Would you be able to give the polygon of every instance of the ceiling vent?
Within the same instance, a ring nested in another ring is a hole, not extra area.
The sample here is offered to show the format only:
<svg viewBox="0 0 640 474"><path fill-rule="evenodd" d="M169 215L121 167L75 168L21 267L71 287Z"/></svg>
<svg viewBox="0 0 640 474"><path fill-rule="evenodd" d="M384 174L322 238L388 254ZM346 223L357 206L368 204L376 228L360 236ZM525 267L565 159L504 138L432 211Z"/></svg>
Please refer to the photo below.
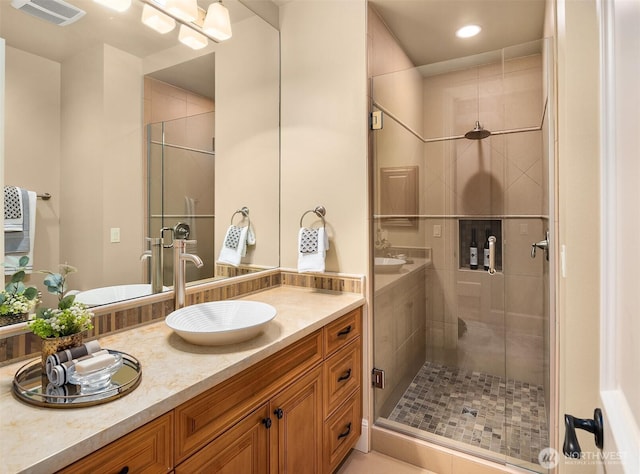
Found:
<svg viewBox="0 0 640 474"><path fill-rule="evenodd" d="M65 26L79 20L86 12L62 0L12 0L11 5L15 8L38 18L42 19L60 26Z"/></svg>

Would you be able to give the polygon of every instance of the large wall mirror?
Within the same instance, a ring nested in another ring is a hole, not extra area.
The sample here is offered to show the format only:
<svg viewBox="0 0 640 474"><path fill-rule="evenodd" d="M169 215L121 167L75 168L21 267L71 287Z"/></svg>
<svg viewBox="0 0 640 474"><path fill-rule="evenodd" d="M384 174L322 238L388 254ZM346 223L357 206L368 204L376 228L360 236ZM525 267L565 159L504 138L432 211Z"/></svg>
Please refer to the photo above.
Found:
<svg viewBox="0 0 640 474"><path fill-rule="evenodd" d="M190 283L232 276L279 266L279 31L237 0L225 0L231 19L233 37L195 51L178 41L178 27L166 34L160 34L141 23L144 2L135 0L126 12L116 12L90 0L69 0L86 13L77 21L62 27L20 11L8 1L0 1L0 37L5 40L4 117L4 185L20 187L51 198L37 200L35 208L35 232L31 232L31 284L43 289L41 270L57 271L59 263L68 263L79 270L69 277L69 287L78 291L150 282L149 260L140 258L149 247L148 238L160 238L160 228L188 224L197 243L188 248L203 259L205 266L188 271ZM235 263L220 265L218 261L229 225L246 226L247 218L235 212L246 207L256 240ZM172 270L167 263L163 280L170 287ZM204 11L213 0L199 0L199 5Z"/></svg>

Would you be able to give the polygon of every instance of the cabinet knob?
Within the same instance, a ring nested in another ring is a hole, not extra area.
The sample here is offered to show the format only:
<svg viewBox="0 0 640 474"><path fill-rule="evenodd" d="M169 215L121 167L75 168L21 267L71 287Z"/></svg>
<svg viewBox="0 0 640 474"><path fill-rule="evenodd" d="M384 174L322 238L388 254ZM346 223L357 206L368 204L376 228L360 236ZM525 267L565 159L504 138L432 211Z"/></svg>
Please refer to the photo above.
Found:
<svg viewBox="0 0 640 474"><path fill-rule="evenodd" d="M349 325L348 326L337 333L338 336L344 336L350 333L352 329L352 327L353 326Z"/></svg>
<svg viewBox="0 0 640 474"><path fill-rule="evenodd" d="M341 382L349 379L351 375L352 370L350 367L345 373L338 378L338 382Z"/></svg>
<svg viewBox="0 0 640 474"><path fill-rule="evenodd" d="M266 418L262 420L262 422L268 430L271 427L272 423L272 422L271 418Z"/></svg>
<svg viewBox="0 0 640 474"><path fill-rule="evenodd" d="M352 424L350 421L347 426L345 431L339 434L337 438L338 440L346 437L349 435L351 430Z"/></svg>
<svg viewBox="0 0 640 474"><path fill-rule="evenodd" d="M281 408L277 408L273 413L278 419L282 419L283 417L283 410Z"/></svg>
<svg viewBox="0 0 640 474"><path fill-rule="evenodd" d="M124 467L120 470L118 474L128 474L129 472L129 468L130 467L126 466Z"/></svg>

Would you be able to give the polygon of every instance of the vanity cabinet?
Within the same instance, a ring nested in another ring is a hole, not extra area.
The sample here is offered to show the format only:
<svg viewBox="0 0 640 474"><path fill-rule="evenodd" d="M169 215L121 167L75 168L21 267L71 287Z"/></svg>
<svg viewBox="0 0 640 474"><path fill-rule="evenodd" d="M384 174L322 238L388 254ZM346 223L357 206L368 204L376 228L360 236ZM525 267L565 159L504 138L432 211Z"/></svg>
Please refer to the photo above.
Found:
<svg viewBox="0 0 640 474"><path fill-rule="evenodd" d="M173 412L169 412L126 435L60 471L65 474L79 473L166 473L171 471L173 467Z"/></svg>
<svg viewBox="0 0 640 474"><path fill-rule="evenodd" d="M142 456L162 458L163 463L135 466L127 472L167 473L174 469L175 474L191 474L203 472L265 474L269 473L316 474L333 472L354 445L360 435L362 414L360 385L362 372L361 325L362 311L358 308L177 407L169 413L140 428L71 466L62 472L122 472L114 468L130 457L125 451L140 452ZM162 436L156 435L158 439L153 446L141 446L145 439L143 433L159 423L163 426ZM107 459L110 464L108 470L105 465Z"/></svg>
<svg viewBox="0 0 640 474"><path fill-rule="evenodd" d="M296 342L189 401L175 408L176 424L176 464L179 464L243 418L261 404L268 403L273 396L297 378L322 362L322 331L319 330Z"/></svg>
<svg viewBox="0 0 640 474"><path fill-rule="evenodd" d="M324 472L330 473L335 470L357 441L361 433L362 405L361 397L362 349L361 335L362 313L360 308L349 313L324 327L324 353L325 359L323 365L324 399L324 409L323 460Z"/></svg>

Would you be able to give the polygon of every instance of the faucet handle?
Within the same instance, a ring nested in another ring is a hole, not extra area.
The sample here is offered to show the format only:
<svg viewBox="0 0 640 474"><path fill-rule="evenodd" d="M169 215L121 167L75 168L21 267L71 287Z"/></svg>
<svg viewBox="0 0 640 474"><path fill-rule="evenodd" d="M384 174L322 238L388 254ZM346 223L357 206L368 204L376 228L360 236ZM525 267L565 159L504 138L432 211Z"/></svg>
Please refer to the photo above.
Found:
<svg viewBox="0 0 640 474"><path fill-rule="evenodd" d="M172 248L174 243L175 237L174 229L170 227L162 227L160 231L161 239L164 243L164 235L165 231L169 231L171 234L171 243L165 245L163 242L163 247L166 248Z"/></svg>

